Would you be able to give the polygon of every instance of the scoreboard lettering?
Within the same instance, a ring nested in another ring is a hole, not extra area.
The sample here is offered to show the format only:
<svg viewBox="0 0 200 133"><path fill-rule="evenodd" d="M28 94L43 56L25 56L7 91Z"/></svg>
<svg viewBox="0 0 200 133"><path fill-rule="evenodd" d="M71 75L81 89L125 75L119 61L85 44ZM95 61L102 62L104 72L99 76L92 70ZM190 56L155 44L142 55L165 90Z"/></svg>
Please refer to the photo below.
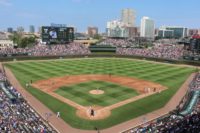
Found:
<svg viewBox="0 0 200 133"><path fill-rule="evenodd" d="M43 26L42 29L42 40L43 42L52 43L65 43L72 42L74 39L74 28L70 27L57 27Z"/></svg>

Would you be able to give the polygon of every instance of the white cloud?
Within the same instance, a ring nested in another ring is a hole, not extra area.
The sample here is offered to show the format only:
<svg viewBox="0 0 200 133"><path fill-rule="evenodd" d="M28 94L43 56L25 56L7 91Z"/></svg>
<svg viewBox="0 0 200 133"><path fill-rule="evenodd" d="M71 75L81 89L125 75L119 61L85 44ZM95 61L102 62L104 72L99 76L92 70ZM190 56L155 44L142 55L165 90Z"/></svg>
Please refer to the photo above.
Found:
<svg viewBox="0 0 200 133"><path fill-rule="evenodd" d="M9 1L11 0L0 0L0 6L11 6L13 4Z"/></svg>

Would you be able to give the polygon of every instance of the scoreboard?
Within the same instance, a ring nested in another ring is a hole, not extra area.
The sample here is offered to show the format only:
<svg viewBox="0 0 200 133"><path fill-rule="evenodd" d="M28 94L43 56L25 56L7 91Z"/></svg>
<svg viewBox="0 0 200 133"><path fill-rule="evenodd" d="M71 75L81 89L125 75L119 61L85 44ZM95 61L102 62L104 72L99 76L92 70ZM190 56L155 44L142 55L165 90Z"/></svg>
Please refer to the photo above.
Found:
<svg viewBox="0 0 200 133"><path fill-rule="evenodd" d="M42 28L42 32L41 37L42 35L42 41L48 43L66 43L73 42L74 38L74 28L72 27L57 27L47 26L43 26Z"/></svg>
<svg viewBox="0 0 200 133"><path fill-rule="evenodd" d="M190 40L190 45L189 49L192 51L197 51L195 52L200 53L200 38L198 39L199 38L195 39L196 38Z"/></svg>

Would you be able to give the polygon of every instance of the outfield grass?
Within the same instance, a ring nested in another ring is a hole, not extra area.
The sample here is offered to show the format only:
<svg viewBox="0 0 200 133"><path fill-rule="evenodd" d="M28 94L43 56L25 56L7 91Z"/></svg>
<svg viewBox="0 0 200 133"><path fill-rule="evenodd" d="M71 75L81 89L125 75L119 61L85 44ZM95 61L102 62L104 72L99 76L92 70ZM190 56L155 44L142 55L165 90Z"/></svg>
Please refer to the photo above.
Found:
<svg viewBox="0 0 200 133"><path fill-rule="evenodd" d="M123 122L129 120L146 113L153 111L162 107L165 105L180 87L190 74L196 70L192 68L178 67L169 65L153 63L148 62L144 61L125 59L105 58L96 58L92 59L83 59L61 60L57 60L36 62L32 61L28 62L19 62L7 64L5 65L10 68L22 85L25 87L25 84L31 80L36 81L43 79L47 79L51 77L55 77L67 75L93 74L107 74L112 73L113 75L133 77L147 80L159 83L170 88L161 93L153 95L128 104L116 109L112 110L111 116L103 120L93 121L85 120L80 118L76 116L74 108L64 103L37 89L29 89L27 90L42 102L54 112L61 112L62 119L72 126L76 128L85 129L89 129L91 130L97 127L101 129L110 127Z"/></svg>
<svg viewBox="0 0 200 133"><path fill-rule="evenodd" d="M119 85L109 82L99 81L91 81L89 82L85 82L77 84L70 86L64 86L60 88L55 91L56 93L75 102L81 105L86 106L91 106L95 105L102 106L108 106L119 102L133 97L138 95L138 93L134 90L131 88L129 88ZM103 91L104 91L104 94L98 95L94 95L89 93L89 91L97 89L98 88Z"/></svg>

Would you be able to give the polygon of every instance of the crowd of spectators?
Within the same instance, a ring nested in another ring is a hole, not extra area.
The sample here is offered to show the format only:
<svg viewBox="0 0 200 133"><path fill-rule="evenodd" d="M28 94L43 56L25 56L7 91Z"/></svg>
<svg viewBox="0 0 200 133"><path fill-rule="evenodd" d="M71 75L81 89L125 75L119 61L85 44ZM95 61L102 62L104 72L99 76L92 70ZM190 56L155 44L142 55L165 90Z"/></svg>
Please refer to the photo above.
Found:
<svg viewBox="0 0 200 133"><path fill-rule="evenodd" d="M133 42L131 40L125 39L107 39L99 43L99 45L109 45L117 47L129 47L133 45Z"/></svg>
<svg viewBox="0 0 200 133"><path fill-rule="evenodd" d="M192 82L190 85L190 89L193 90L200 90L200 74L195 77L195 82Z"/></svg>
<svg viewBox="0 0 200 133"><path fill-rule="evenodd" d="M181 40L175 39L158 39L160 40L156 40L155 43L160 44L176 44Z"/></svg>
<svg viewBox="0 0 200 133"><path fill-rule="evenodd" d="M177 59L182 58L183 54L183 46L179 45L157 45L159 46L155 46L150 48L117 48L117 49L116 53L120 55L132 55L152 57L159 58L173 59Z"/></svg>
<svg viewBox="0 0 200 133"><path fill-rule="evenodd" d="M47 121L41 118L29 105L23 98L19 92L14 88L11 86L6 86L7 90L6 91L15 98L15 100L11 99L10 98L1 87L0 90L0 132L3 133L56 133L56 131L49 125ZM6 78L2 71L0 73L0 82L3 83L4 83Z"/></svg>
<svg viewBox="0 0 200 133"><path fill-rule="evenodd" d="M146 133L148 132L159 133L199 133L200 131L200 101L198 97L198 101L192 111L192 112L187 115L184 116L179 114L179 112L175 111L170 113L155 120L151 121L148 122L144 124L129 130L124 132L125 133ZM194 79L189 87L189 90L187 91L192 91L196 90L200 91L200 74L198 74Z"/></svg>
<svg viewBox="0 0 200 133"><path fill-rule="evenodd" d="M6 78L3 72L0 70L0 81L5 81L6 79Z"/></svg>
<svg viewBox="0 0 200 133"><path fill-rule="evenodd" d="M65 44L55 45L36 45L32 47L28 48L5 48L0 50L0 55L3 56L8 55L6 56L13 55L23 55L40 56L47 56L52 55L50 56L59 55L85 55L90 53L90 52L87 46L83 45L79 43L74 43L74 42L69 44L63 45Z"/></svg>
<svg viewBox="0 0 200 133"><path fill-rule="evenodd" d="M136 48L139 47L135 44L137 44L134 40L126 39L107 39L98 44L101 45L109 45L117 47L117 49L116 53L119 55L132 55L152 57L159 58L173 59L177 59L182 58L184 50L183 46L181 45L175 45L177 44L177 40L173 39L175 40L169 39L165 39L158 41L155 42L153 47L147 48Z"/></svg>
<svg viewBox="0 0 200 133"><path fill-rule="evenodd" d="M174 59L178 59L183 57L184 53L184 49L182 45L177 45L173 44L169 45L163 44L157 42L154 46L147 48L138 48L135 44L134 40L126 39L107 39L97 44L100 45L109 45L117 47L116 54L121 55L133 55L159 58ZM78 43L73 42L69 44L47 45L36 45L32 47L22 48L8 48L0 49L0 56L13 56L19 55L40 56L55 56L76 55L87 55L91 53L88 47L88 46Z"/></svg>
<svg viewBox="0 0 200 133"><path fill-rule="evenodd" d="M200 52L196 51L184 50L184 55L187 56L196 57L200 57Z"/></svg>

